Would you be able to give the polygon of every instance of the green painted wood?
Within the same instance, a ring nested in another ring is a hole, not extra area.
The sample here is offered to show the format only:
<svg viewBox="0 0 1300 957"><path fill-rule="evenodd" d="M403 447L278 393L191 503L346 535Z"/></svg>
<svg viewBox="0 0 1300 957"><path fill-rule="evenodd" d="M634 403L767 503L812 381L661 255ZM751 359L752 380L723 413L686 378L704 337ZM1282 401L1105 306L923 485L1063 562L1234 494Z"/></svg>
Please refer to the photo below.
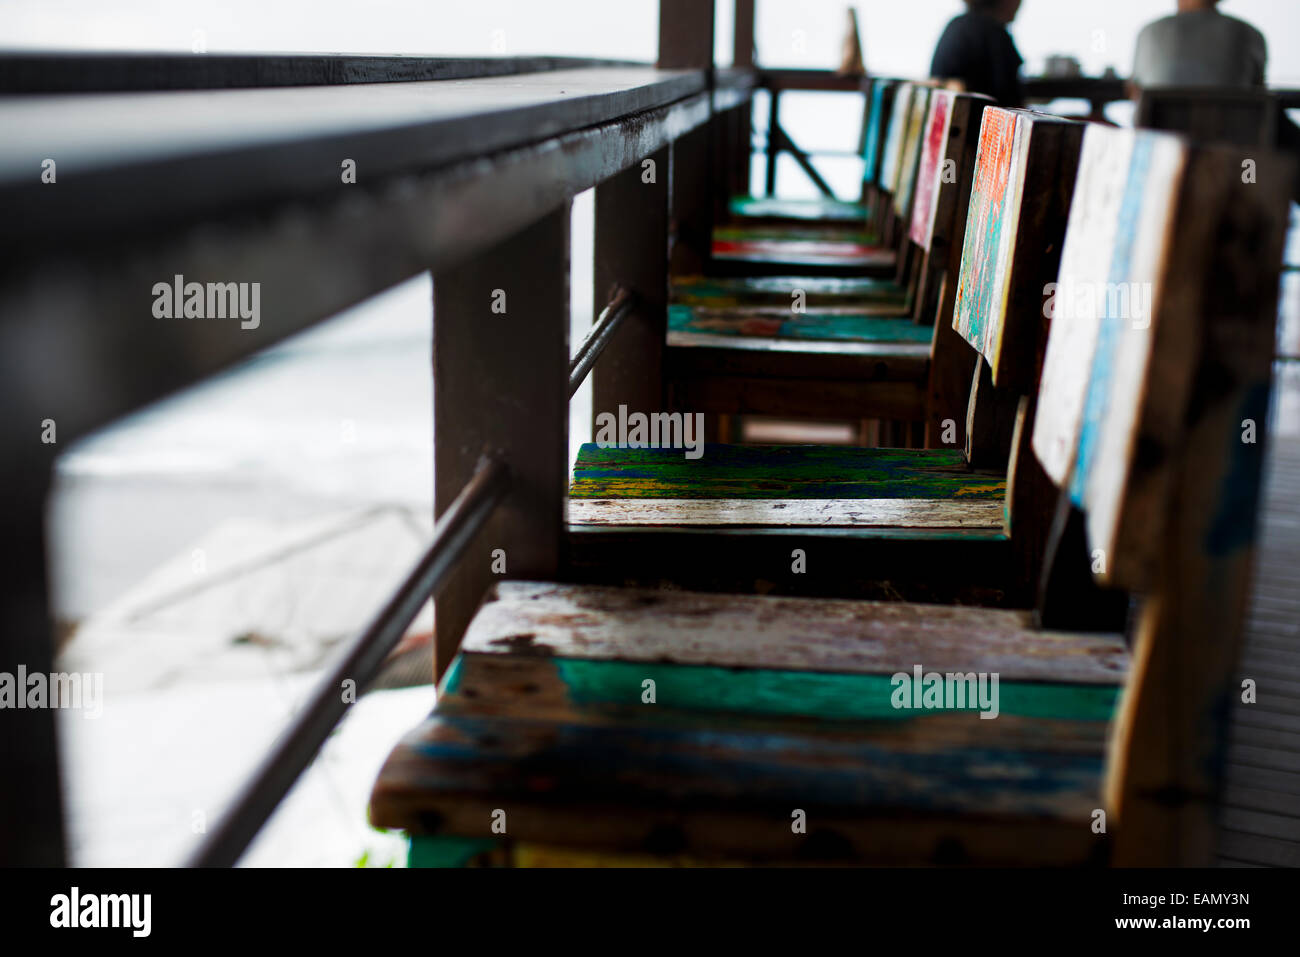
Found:
<svg viewBox="0 0 1300 957"><path fill-rule="evenodd" d="M912 450L823 446L776 446L704 445L701 459L686 459L683 449L603 448L589 442L581 447L575 463L570 496L584 498L793 498L826 499L924 498L996 501L1005 495L1006 482L1003 474L969 470L959 449Z"/></svg>
<svg viewBox="0 0 1300 957"><path fill-rule="evenodd" d="M472 858L479 854L496 849L501 844L498 840L450 835L431 835L415 834L410 837L407 862L410 868L464 868Z"/></svg>
<svg viewBox="0 0 1300 957"><path fill-rule="evenodd" d="M648 726L680 719L671 712L710 712L822 721L911 721L954 710L979 711L978 702L963 708L895 708L892 700L897 686L891 675L843 673L558 657L537 662L537 667L551 671L562 684L569 702L577 709L633 708L635 720ZM1105 722L1111 719L1121 690L1118 686L1051 682L999 681L997 691L998 714L1049 720ZM655 682L655 706L642 706L646 680ZM457 694L444 697L439 713L456 711Z"/></svg>
<svg viewBox="0 0 1300 957"><path fill-rule="evenodd" d="M739 307L739 314L680 304L669 306L668 327L670 332L689 332L754 337L828 341L930 344L934 330L903 318L812 312L800 314L780 314L745 312L745 307Z"/></svg>
<svg viewBox="0 0 1300 957"><path fill-rule="evenodd" d="M847 223L857 220L865 221L867 213L866 207L860 203L830 199L822 197L810 199L790 199L770 197L746 196L731 196L729 207L731 215L741 218L770 219L788 219L804 221L830 221Z"/></svg>
<svg viewBox="0 0 1300 957"><path fill-rule="evenodd" d="M807 242L850 243L870 247L877 243L877 237L870 231L849 231L839 228L800 224L796 225L753 225L716 227L713 234L715 240L737 243L758 242Z"/></svg>

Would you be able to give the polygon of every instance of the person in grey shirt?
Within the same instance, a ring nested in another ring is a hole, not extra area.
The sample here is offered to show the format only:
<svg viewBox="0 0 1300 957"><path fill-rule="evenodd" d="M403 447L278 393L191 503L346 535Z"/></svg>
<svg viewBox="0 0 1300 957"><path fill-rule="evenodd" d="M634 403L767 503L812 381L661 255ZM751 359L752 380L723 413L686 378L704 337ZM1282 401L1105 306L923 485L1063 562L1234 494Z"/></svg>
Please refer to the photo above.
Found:
<svg viewBox="0 0 1300 957"><path fill-rule="evenodd" d="M1258 29L1241 20L1217 12L1218 0L1178 0L1177 13L1148 24L1139 34L1131 79L1132 88L1164 86L1242 88L1263 87L1267 52L1265 39Z"/></svg>

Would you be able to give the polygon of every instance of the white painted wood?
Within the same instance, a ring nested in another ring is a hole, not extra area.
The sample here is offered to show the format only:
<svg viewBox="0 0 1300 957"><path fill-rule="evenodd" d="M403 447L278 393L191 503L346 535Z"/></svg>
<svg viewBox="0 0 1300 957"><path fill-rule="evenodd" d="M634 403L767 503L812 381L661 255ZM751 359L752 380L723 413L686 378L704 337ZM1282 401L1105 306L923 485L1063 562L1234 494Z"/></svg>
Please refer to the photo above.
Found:
<svg viewBox="0 0 1300 957"><path fill-rule="evenodd" d="M683 499L677 498L577 499L568 499L569 525L628 526L771 526L956 528L1001 528L1004 522L1002 501L958 501L922 499Z"/></svg>
<svg viewBox="0 0 1300 957"><path fill-rule="evenodd" d="M1109 270L1133 142L1132 132L1091 125L1085 132L1075 190L1059 269L1058 289L1105 282ZM1032 446L1049 477L1059 486L1064 485L1074 460L1099 325L1099 315L1076 304L1067 315L1053 315L1042 375Z"/></svg>
<svg viewBox="0 0 1300 957"><path fill-rule="evenodd" d="M464 639L464 653L521 654L698 665L891 674L921 665L925 671L998 673L1001 680L1036 680L1113 685L1122 681L1129 662L1121 635L1049 632L1034 629L1029 611L888 602L722 595L674 591L511 581L496 585L496 600L485 601Z"/></svg>
<svg viewBox="0 0 1300 957"><path fill-rule="evenodd" d="M1090 547L1114 556L1118 550L1119 519L1134 469L1138 435L1144 417L1175 402L1172 389L1168 393L1150 376L1153 345L1161 334L1160 321L1188 322L1189 316L1161 314L1161 279L1165 273L1187 149L1184 143L1172 137L1151 138L1150 166L1145 170L1135 222L1121 226L1132 245L1127 268L1121 273L1112 268L1111 281L1131 283L1130 290L1151 290L1147 315L1106 316L1116 340L1106 377L1099 378L1095 367L1092 388L1104 390L1102 401L1085 405L1083 430L1096 433L1086 472L1075 475L1077 499L1085 510ZM1130 520L1143 522L1143 529L1128 529L1130 540L1143 540L1157 534L1162 522L1162 500L1143 514L1131 513ZM1166 435L1181 430L1181 422L1166 422L1160 431Z"/></svg>

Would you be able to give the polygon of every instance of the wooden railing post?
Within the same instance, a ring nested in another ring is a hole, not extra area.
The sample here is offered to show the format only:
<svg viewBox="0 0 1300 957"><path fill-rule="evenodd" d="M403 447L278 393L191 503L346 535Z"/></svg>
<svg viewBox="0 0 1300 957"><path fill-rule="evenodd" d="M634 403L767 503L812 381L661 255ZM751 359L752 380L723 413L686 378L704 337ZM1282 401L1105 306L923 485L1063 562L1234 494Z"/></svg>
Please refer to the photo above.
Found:
<svg viewBox="0 0 1300 957"><path fill-rule="evenodd" d="M435 600L435 673L439 678L449 665L485 588L498 578L554 578L559 571L567 468L569 277L569 202L509 239L469 260L435 274L433 348L435 455L434 515L442 515L475 471L483 454L498 454L510 468L512 482L509 495Z"/></svg>
<svg viewBox="0 0 1300 957"><path fill-rule="evenodd" d="M735 0L733 24L733 66L737 68L751 68L755 66L755 48L756 0Z"/></svg>
<svg viewBox="0 0 1300 957"><path fill-rule="evenodd" d="M593 436L596 416L605 411L617 415L619 404L646 414L663 409L663 355L666 332L667 304L669 148L665 146L644 160L598 185L595 194L594 271L594 307L597 312L609 302L616 284L635 295L635 305L593 368Z"/></svg>
<svg viewBox="0 0 1300 957"><path fill-rule="evenodd" d="M20 674L49 676L53 671L53 637L48 599L45 505L55 445L42 446L39 411L27 416L27 403L0 387L14 418L4 437L15 441L5 448L34 450L20 455L0 469L6 495L5 546L11 557L3 577L4 632L0 636L0 671L18 682ZM4 709L0 735L0 865L54 867L66 864L55 713L52 707L12 707ZM27 686L16 685L16 694L27 696Z"/></svg>
<svg viewBox="0 0 1300 957"><path fill-rule="evenodd" d="M670 261L673 274L697 273L702 271L711 247L713 218L713 181L712 130L715 121L711 115L709 122L674 141L672 148L670 190ZM662 68L705 69L712 76L714 56L715 6L713 0L661 0L658 66Z"/></svg>

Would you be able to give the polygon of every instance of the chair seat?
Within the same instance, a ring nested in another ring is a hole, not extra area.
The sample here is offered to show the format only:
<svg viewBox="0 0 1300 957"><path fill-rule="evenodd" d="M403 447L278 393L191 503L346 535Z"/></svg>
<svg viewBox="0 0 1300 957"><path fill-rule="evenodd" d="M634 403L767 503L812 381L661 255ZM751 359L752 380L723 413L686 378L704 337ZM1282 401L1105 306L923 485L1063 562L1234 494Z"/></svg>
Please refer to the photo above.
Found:
<svg viewBox="0 0 1300 957"><path fill-rule="evenodd" d="M815 307L809 312L793 314L787 306L724 306L716 307L675 304L668 307L668 346L689 346L695 344L713 344L713 337L768 338L851 343L856 342L920 347L927 356L934 329L897 316L844 311L828 311Z"/></svg>
<svg viewBox="0 0 1300 957"><path fill-rule="evenodd" d="M712 246L712 255L715 260L726 263L743 263L768 267L854 269L871 269L880 272L893 270L897 262L897 251L892 248L876 246L851 240L767 238L752 239L740 237L729 238L720 230L715 232Z"/></svg>
<svg viewBox="0 0 1300 957"><path fill-rule="evenodd" d="M763 860L837 858L880 862L970 860L1010 863L1085 861L1098 850L1087 821L1100 802L1107 730L1129 662L1120 635L1068 635L1034 630L1027 612L897 603L757 597L522 582L499 583L470 626L432 717L406 737L384 765L371 800L374 823L462 841L491 839L492 809L507 808L510 841ZM914 676L918 665L926 675L998 675L995 720L979 717L994 710L990 682L981 702L954 696L960 680L938 698L900 697L896 675ZM794 808L807 814L807 834L791 830Z"/></svg>
<svg viewBox="0 0 1300 957"><path fill-rule="evenodd" d="M770 197L746 196L732 196L729 202L730 215L740 218L772 220L830 221L848 224L865 220L868 212L864 204L822 197L810 199L789 199Z"/></svg>
<svg viewBox="0 0 1300 957"><path fill-rule="evenodd" d="M906 300L906 290L891 279L860 277L747 276L732 277L687 276L673 279L671 301L677 304L721 308L729 306L774 306L789 310L796 289L802 294L805 306L811 308L855 309Z"/></svg>
<svg viewBox="0 0 1300 957"><path fill-rule="evenodd" d="M878 238L870 231L859 229L853 230L816 224L793 223L789 224L765 224L727 225L714 228L713 239L734 242L829 242L851 244L872 247L878 245Z"/></svg>
<svg viewBox="0 0 1300 957"><path fill-rule="evenodd" d="M970 469L957 449L892 449L805 445L704 445L700 459L687 459L683 448L604 448L588 442L579 449L570 490L570 499L668 499L776 501L813 500L906 500L952 504L1002 503L1007 488L1004 473Z"/></svg>

